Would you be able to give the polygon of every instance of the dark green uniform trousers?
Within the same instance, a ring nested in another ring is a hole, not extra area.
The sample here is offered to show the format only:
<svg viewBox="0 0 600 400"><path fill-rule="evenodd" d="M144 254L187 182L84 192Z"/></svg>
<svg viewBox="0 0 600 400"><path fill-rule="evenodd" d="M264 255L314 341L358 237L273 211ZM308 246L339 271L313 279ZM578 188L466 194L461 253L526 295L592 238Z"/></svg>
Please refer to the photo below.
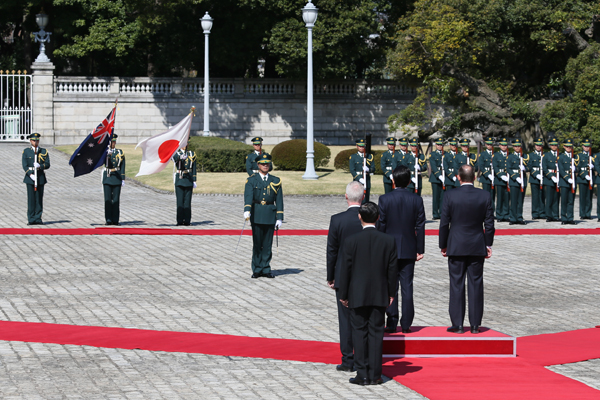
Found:
<svg viewBox="0 0 600 400"><path fill-rule="evenodd" d="M270 262L272 257L272 249L274 230L275 225L267 224L254 224L252 226L253 247L252 266L252 272L258 274L265 274L271 272Z"/></svg>
<svg viewBox="0 0 600 400"><path fill-rule="evenodd" d="M573 221L574 217L574 205L575 193L572 192L570 187L560 187L561 215L561 221L566 222Z"/></svg>
<svg viewBox="0 0 600 400"><path fill-rule="evenodd" d="M443 186L440 182L440 184L431 183L432 189L432 209L433 207L432 214L434 219L440 219L441 215L441 207L444 193Z"/></svg>
<svg viewBox="0 0 600 400"><path fill-rule="evenodd" d="M543 186L541 190L539 185L531 183L530 185L531 189L532 199L532 219L546 219L545 204L545 191Z"/></svg>
<svg viewBox="0 0 600 400"><path fill-rule="evenodd" d="M42 223L43 204L44 185L38 185L36 192L35 187L33 184L26 184L27 188L27 195L28 203L27 211L28 223L31 224Z"/></svg>
<svg viewBox="0 0 600 400"><path fill-rule="evenodd" d="M121 185L111 185L103 184L104 191L105 213L105 219L107 224L119 224L120 209L119 207L120 199Z"/></svg>
<svg viewBox="0 0 600 400"><path fill-rule="evenodd" d="M177 225L189 225L191 222L191 203L193 191L193 186L186 187L180 186L176 186L175 189L176 194L177 210L176 218L177 222Z"/></svg>
<svg viewBox="0 0 600 400"><path fill-rule="evenodd" d="M492 185L487 183L482 183L482 189L487 192L490 193L492 202L492 208L495 214L495 205L496 195L496 191L495 187L493 188L492 189Z"/></svg>
<svg viewBox="0 0 600 400"><path fill-rule="evenodd" d="M384 182L383 184L384 186L384 193L386 194L392 191L393 190L393 186L391 182L389 183Z"/></svg>
<svg viewBox="0 0 600 400"><path fill-rule="evenodd" d="M546 218L553 220L559 220L559 204L560 194L556 190L556 186L552 186L544 185L546 195L545 202Z"/></svg>
<svg viewBox="0 0 600 400"><path fill-rule="evenodd" d="M520 187L516 187L512 186L510 194L510 211L509 218L510 222L518 222L523 221L523 205L526 192L525 191L521 192Z"/></svg>
<svg viewBox="0 0 600 400"><path fill-rule="evenodd" d="M590 190L589 184L585 183L585 184L579 183L579 213L580 219L591 219L592 206L593 202L593 190Z"/></svg>
<svg viewBox="0 0 600 400"><path fill-rule="evenodd" d="M496 216L497 220L502 221L509 221L509 206L510 202L509 198L509 194L506 186L495 186L496 191L497 195L496 210Z"/></svg>

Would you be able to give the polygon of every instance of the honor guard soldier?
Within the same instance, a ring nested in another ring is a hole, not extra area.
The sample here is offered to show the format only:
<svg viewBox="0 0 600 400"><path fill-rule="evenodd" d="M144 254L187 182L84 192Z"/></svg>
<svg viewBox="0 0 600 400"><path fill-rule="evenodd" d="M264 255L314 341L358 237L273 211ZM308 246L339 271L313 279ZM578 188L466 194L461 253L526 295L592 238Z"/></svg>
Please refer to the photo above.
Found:
<svg viewBox="0 0 600 400"><path fill-rule="evenodd" d="M180 149L174 154L172 158L177 170L174 174L174 183L177 205L176 220L178 226L184 225L188 227L191 223L191 204L193 191L197 186L196 181L197 175L196 158L196 154L186 146L185 149Z"/></svg>
<svg viewBox="0 0 600 400"><path fill-rule="evenodd" d="M244 193L244 218L251 221L253 244L252 269L252 278L266 277L271 278L275 277L271 272L270 262L272 257L272 247L274 231L280 228L283 218L283 196L280 178L270 175L269 171L272 167L271 155L263 153L257 161L259 172L250 176L246 181Z"/></svg>
<svg viewBox="0 0 600 400"><path fill-rule="evenodd" d="M470 140L465 138L460 140L461 151L457 152L455 159L455 167L457 171L462 165L468 164L473 167L475 173L478 169L477 154L470 153L469 149L470 145Z"/></svg>
<svg viewBox="0 0 600 400"><path fill-rule="evenodd" d="M517 224L524 225L526 224L523 218L523 205L526 192L526 166L527 158L524 159L522 151L522 144L520 139L515 139L512 141L513 149L513 153L509 154L507 160L507 167L509 175L509 191L510 203L509 224L513 225Z"/></svg>
<svg viewBox="0 0 600 400"><path fill-rule="evenodd" d="M574 220L574 201L576 193L576 174L575 157L573 153L573 143L572 139L566 139L563 143L564 152L558 156L558 167L561 210L561 224L575 224Z"/></svg>
<svg viewBox="0 0 600 400"><path fill-rule="evenodd" d="M255 137L251 139L254 149L255 150L246 157L246 169L249 176L255 174L259 172L258 167L256 161L264 154L269 154L262 150L262 145L263 139L260 137ZM270 172L272 169L272 163L269 170Z"/></svg>
<svg viewBox="0 0 600 400"><path fill-rule="evenodd" d="M551 139L549 142L550 151L544 154L542 160L543 175L545 194L545 207L546 221L549 222L559 221L559 202L560 196L558 172L558 143L556 139Z"/></svg>
<svg viewBox="0 0 600 400"><path fill-rule="evenodd" d="M349 169L354 181L360 182L365 188L365 196L363 200L363 204L369 201L370 189L370 176L371 172L374 172L373 158L373 154L365 154L366 150L365 148L366 144L364 139L356 139L357 152L349 157Z"/></svg>
<svg viewBox="0 0 600 400"><path fill-rule="evenodd" d="M508 142L506 138L502 138L499 142L500 150L495 153L492 160L494 171L494 178L495 176L494 184L497 196L496 207L496 217L498 222L509 222L509 195L508 191L510 188L509 184L508 186L509 176L507 169L508 150Z"/></svg>
<svg viewBox="0 0 600 400"><path fill-rule="evenodd" d="M383 172L383 181L384 189L385 193L389 193L393 190L392 177L392 173L396 166L399 159L399 152L395 150L396 139L392 137L389 137L385 140L389 151L383 152L380 163L381 169Z"/></svg>
<svg viewBox="0 0 600 400"><path fill-rule="evenodd" d="M457 179L457 173L456 162L455 158L457 153L457 141L455 138L451 138L448 142L450 146L450 150L445 152L443 159L443 167L445 175L445 190L447 191L459 186L460 184Z"/></svg>
<svg viewBox="0 0 600 400"><path fill-rule="evenodd" d="M434 221L440 218L442 199L443 199L445 176L442 159L444 154L443 146L444 142L441 138L435 141L436 150L433 150L429 157L430 169L429 182L431 183L432 191L432 214Z"/></svg>
<svg viewBox="0 0 600 400"><path fill-rule="evenodd" d="M496 192L494 182L494 173L492 161L493 155L493 149L494 141L490 138L485 138L484 143L486 148L479 156L477 164L478 164L478 170L482 173L478 179L482 186L482 189L490 193L492 201L492 208L495 212L495 202Z"/></svg>
<svg viewBox="0 0 600 400"><path fill-rule="evenodd" d="M42 217L43 209L43 204L44 186L47 181L45 175L45 170L50 168L50 162L49 155L47 150L39 147L40 133L32 133L29 137L31 146L23 150L22 157L22 166L25 172L25 176L23 180L27 188L28 205L27 209L28 225L43 225Z"/></svg>
<svg viewBox="0 0 600 400"><path fill-rule="evenodd" d="M529 181L531 189L532 207L532 219L546 219L545 206L545 193L543 183L543 169L542 162L544 154L543 153L543 142L541 138L539 138L534 141L535 150L529 153L527 157L526 166L530 172Z"/></svg>
<svg viewBox="0 0 600 400"><path fill-rule="evenodd" d="M579 215L581 220L592 219L591 214L592 210L594 178L593 175L593 156L591 152L591 143L589 139L585 139L582 144L583 152L577 155L575 159L575 163L577 170L576 179L579 189Z"/></svg>
<svg viewBox="0 0 600 400"><path fill-rule="evenodd" d="M421 196L422 188L422 173L427 171L427 158L420 151L420 144L417 138L414 138L409 141L411 149L411 152L406 157L404 163L411 172L411 181L407 187L410 190Z"/></svg>
<svg viewBox="0 0 600 400"><path fill-rule="evenodd" d="M397 165L404 165L405 159L409 152L408 149L408 139L406 138L400 138L398 142L400 149L399 151L400 159Z"/></svg>
<svg viewBox="0 0 600 400"><path fill-rule="evenodd" d="M113 133L111 140L110 146L107 152L106 161L102 173L102 181L104 194L105 214L105 225L119 225L120 209L120 198L121 188L125 183L125 157L123 151L115 148L118 135Z"/></svg>

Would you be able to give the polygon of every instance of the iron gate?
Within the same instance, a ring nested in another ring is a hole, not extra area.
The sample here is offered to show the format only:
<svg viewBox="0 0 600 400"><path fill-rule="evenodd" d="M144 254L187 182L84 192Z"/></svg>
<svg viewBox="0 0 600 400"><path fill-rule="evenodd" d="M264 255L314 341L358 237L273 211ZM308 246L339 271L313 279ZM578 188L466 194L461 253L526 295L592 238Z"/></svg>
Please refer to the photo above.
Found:
<svg viewBox="0 0 600 400"><path fill-rule="evenodd" d="M0 70L0 142L20 142L27 141L27 137L31 133L32 121L31 92L32 76L27 74L26 71L4 71Z"/></svg>

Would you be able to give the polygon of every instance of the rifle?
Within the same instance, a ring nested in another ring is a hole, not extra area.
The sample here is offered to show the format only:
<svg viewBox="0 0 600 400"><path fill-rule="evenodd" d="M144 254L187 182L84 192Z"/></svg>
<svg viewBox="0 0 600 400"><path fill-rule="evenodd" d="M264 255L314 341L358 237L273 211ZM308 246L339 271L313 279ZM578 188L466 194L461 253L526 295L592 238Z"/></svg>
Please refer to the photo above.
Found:
<svg viewBox="0 0 600 400"><path fill-rule="evenodd" d="M557 178L556 187L557 194L559 191L560 193L559 184L559 171L558 166L559 168L558 161L558 153L557 151L556 162L556 167L555 165L556 170L555 174Z"/></svg>
<svg viewBox="0 0 600 400"><path fill-rule="evenodd" d="M495 177L493 162L493 155L494 157L493 151L493 147L492 149L492 156L490 160L490 171L491 187L493 191L495 187L494 183L495 179Z"/></svg>
<svg viewBox="0 0 600 400"><path fill-rule="evenodd" d="M414 153L415 158L414 171L416 180L415 184L415 188L414 192L417 193L418 193L418 187L419 189L418 182L418 173L417 168L419 165L419 149L417 146L416 151L415 155Z"/></svg>
<svg viewBox="0 0 600 400"><path fill-rule="evenodd" d="M590 149L590 153L588 155L588 169L590 177L591 178L589 182L589 188L592 192L593 190L593 178L592 169L593 171L592 164L592 153Z"/></svg>
<svg viewBox="0 0 600 400"><path fill-rule="evenodd" d="M572 151L571 154L571 178L572 182L571 187L572 193L575 193L576 189L576 180L575 173L574 156Z"/></svg>
<svg viewBox="0 0 600 400"><path fill-rule="evenodd" d="M370 153L371 149L371 140L372 136L370 133L365 135L365 151L363 159L363 178L365 183L364 186L364 194L366 197L367 189L367 179L368 175L364 168L367 164L367 158Z"/></svg>
<svg viewBox="0 0 600 400"><path fill-rule="evenodd" d="M38 181L38 168L34 166L34 191L37 191ZM37 146L34 150L34 163L39 163L38 154L38 148Z"/></svg>
<svg viewBox="0 0 600 400"><path fill-rule="evenodd" d="M525 185L523 170L523 151L522 146L519 153L520 166L519 166L521 182L521 192L524 192L524 183Z"/></svg>
<svg viewBox="0 0 600 400"><path fill-rule="evenodd" d="M442 182L443 186L443 190L446 190L445 181L445 171L443 163L444 163L444 150L442 146L442 151L441 166L442 178L443 178Z"/></svg>
<svg viewBox="0 0 600 400"><path fill-rule="evenodd" d="M509 178L506 182L507 186L507 192L510 193L510 180L510 176L507 169L505 167L505 172L506 174ZM509 156L508 150L507 151L507 160ZM507 163L506 161L505 166Z"/></svg>
<svg viewBox="0 0 600 400"><path fill-rule="evenodd" d="M541 151L540 158L540 166L539 164L540 170L540 176L542 175L542 171L543 171L542 167L543 155L543 151ZM543 176L541 180L540 178L540 190L543 190Z"/></svg>

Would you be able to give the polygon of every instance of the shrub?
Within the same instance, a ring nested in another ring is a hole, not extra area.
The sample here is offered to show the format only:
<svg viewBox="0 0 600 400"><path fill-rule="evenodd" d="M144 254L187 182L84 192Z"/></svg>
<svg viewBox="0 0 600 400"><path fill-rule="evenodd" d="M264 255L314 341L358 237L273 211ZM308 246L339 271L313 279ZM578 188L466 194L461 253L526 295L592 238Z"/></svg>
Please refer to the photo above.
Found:
<svg viewBox="0 0 600 400"><path fill-rule="evenodd" d="M196 153L197 172L245 172L245 168L246 156L253 151L253 147L237 141L215 137L205 137L195 136L189 138L188 148Z"/></svg>
<svg viewBox="0 0 600 400"><path fill-rule="evenodd" d="M352 149L349 149L339 152L334 161L334 165L335 169L340 169L344 171L349 172L349 157L353 154L357 152L356 148ZM383 175L380 165L381 157L385 150L372 150L372 154L374 155L375 171L375 175Z"/></svg>
<svg viewBox="0 0 600 400"><path fill-rule="evenodd" d="M273 160L273 162L278 170L302 171L306 169L306 155L307 141L303 139L294 139L280 143L274 147L271 153ZM315 168L327 166L332 153L328 147L318 142L314 142L314 164Z"/></svg>

